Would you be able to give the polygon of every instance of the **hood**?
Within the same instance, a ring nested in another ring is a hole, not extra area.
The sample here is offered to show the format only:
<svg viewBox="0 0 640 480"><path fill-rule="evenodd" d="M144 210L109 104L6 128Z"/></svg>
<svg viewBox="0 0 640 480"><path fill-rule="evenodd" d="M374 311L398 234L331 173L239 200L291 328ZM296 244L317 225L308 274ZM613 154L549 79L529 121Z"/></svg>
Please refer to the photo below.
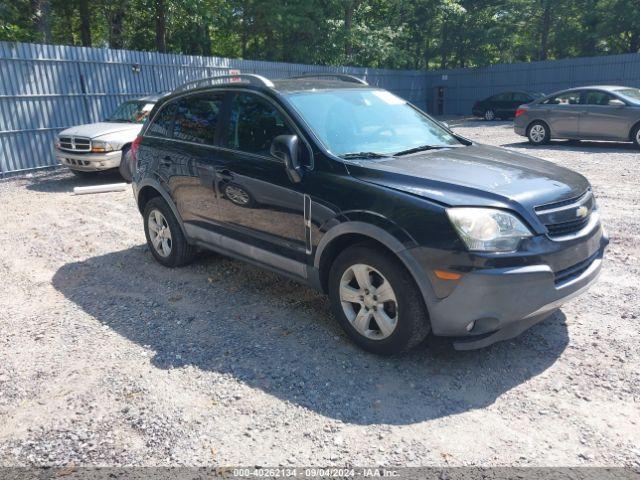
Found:
<svg viewBox="0 0 640 480"><path fill-rule="evenodd" d="M119 133L124 135L131 136L132 141L142 128L142 124L128 123L102 122L87 124L71 127L60 132L60 135L70 135L90 138L94 138L106 135Z"/></svg>
<svg viewBox="0 0 640 480"><path fill-rule="evenodd" d="M589 187L589 183L582 175L550 162L526 155L491 146L473 144L469 146L434 150L396 158L353 162L347 163L348 172L358 179L421 196L446 205L469 205L502 206L513 208L514 204L530 209L535 206L576 197L585 192Z"/></svg>

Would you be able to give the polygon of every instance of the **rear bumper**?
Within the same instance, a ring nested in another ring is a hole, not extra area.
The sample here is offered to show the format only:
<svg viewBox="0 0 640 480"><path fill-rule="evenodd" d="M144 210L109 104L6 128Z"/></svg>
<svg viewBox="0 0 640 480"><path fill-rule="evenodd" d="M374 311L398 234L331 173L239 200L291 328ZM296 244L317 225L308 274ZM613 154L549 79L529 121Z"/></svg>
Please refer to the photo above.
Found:
<svg viewBox="0 0 640 480"><path fill-rule="evenodd" d="M466 272L449 294L428 304L432 330L435 335L457 337L454 346L459 349L480 348L515 336L546 317L566 302L581 294L595 282L601 270L603 257L608 240L598 224L596 231L580 245L573 245L566 250L575 256L572 267L555 272L550 265L545 263L501 268L479 268ZM538 260L554 260L555 255L539 255Z"/></svg>
<svg viewBox="0 0 640 480"><path fill-rule="evenodd" d="M522 115L520 116L515 118L514 121L514 132L519 135L524 136L526 136L527 132L526 131L526 123L522 117L524 116Z"/></svg>
<svg viewBox="0 0 640 480"><path fill-rule="evenodd" d="M74 153L64 151L54 148L54 154L58 162L74 170L85 171L97 171L106 170L119 167L122 157L122 151L118 150L104 153Z"/></svg>

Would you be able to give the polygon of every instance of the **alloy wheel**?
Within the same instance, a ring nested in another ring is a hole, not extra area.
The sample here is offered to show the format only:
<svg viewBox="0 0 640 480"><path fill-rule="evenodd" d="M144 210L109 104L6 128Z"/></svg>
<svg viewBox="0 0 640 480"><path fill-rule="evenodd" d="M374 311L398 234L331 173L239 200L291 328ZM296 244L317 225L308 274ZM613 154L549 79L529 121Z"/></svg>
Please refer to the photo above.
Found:
<svg viewBox="0 0 640 480"><path fill-rule="evenodd" d="M149 213L148 220L148 225L149 235L152 244L156 252L163 257L167 257L171 254L172 248L172 240L171 231L167 221L163 214L159 210L155 209Z"/></svg>
<svg viewBox="0 0 640 480"><path fill-rule="evenodd" d="M531 140L535 142L535 143L539 143L543 141L546 137L546 130L544 126L539 124L537 124L532 126L529 133Z"/></svg>
<svg viewBox="0 0 640 480"><path fill-rule="evenodd" d="M488 120L490 121L495 119L495 112L492 110L490 109L486 111L484 116L486 120Z"/></svg>
<svg viewBox="0 0 640 480"><path fill-rule="evenodd" d="M339 291L342 308L346 317L357 332L370 339L381 340L390 336L396 328L398 321L398 307L395 293L389 281L376 269L366 264L355 264L348 268L342 275Z"/></svg>

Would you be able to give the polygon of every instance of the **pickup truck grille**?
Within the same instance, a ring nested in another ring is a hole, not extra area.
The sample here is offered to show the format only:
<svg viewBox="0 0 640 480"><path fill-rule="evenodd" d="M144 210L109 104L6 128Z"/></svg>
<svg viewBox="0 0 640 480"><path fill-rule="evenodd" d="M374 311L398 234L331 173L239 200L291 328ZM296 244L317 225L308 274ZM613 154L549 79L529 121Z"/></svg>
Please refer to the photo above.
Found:
<svg viewBox="0 0 640 480"><path fill-rule="evenodd" d="M592 213L595 208L595 200L590 189L578 197L562 201L535 207L536 214L543 224L546 226L548 234L551 238L564 236L573 234L578 232L588 224Z"/></svg>
<svg viewBox="0 0 640 480"><path fill-rule="evenodd" d="M60 148L65 151L82 152L91 152L91 140L85 137L65 136L60 136L59 138Z"/></svg>

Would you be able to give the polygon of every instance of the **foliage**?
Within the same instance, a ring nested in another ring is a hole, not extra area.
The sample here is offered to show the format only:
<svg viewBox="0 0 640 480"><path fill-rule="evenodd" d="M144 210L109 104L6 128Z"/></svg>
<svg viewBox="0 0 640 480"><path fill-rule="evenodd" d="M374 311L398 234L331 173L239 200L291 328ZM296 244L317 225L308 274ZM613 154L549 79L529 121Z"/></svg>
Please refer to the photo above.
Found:
<svg viewBox="0 0 640 480"><path fill-rule="evenodd" d="M640 6L636 0L238 0L11 0L0 2L0 40L38 42L50 41L58 44L79 45L90 42L92 46L154 51L165 49L169 52L303 63L417 69L470 67L505 62L635 52L640 50Z"/></svg>

